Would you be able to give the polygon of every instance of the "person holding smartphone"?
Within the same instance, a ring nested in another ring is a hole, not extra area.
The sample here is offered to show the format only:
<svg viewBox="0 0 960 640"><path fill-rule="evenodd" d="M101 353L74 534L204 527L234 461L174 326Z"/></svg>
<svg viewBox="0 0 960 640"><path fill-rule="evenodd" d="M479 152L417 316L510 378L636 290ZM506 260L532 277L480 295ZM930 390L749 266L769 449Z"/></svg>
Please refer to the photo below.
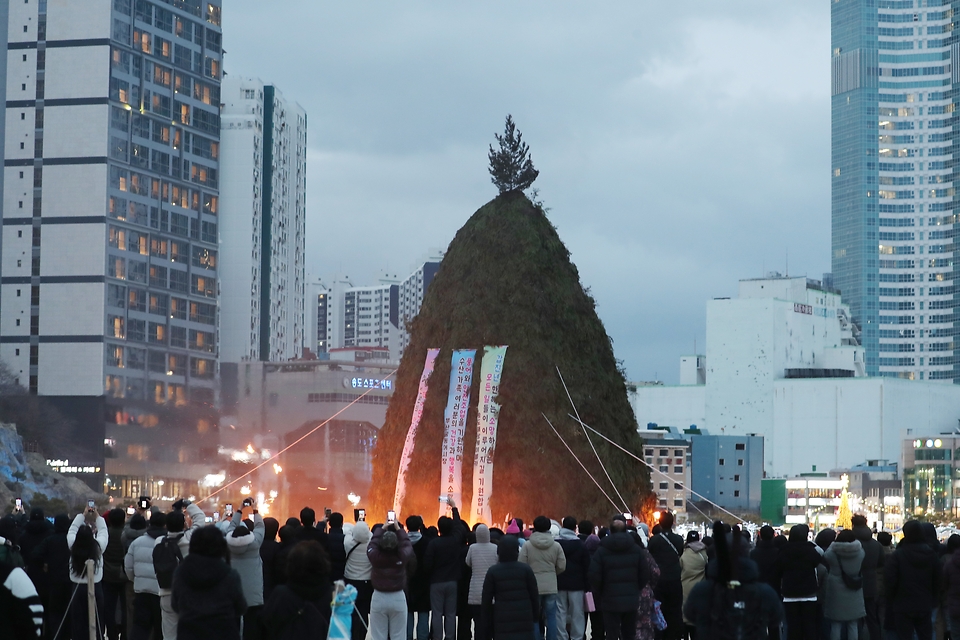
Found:
<svg viewBox="0 0 960 640"><path fill-rule="evenodd" d="M76 516L67 534L67 544L70 551L70 579L76 586L70 610L72 637L81 638L87 635L89 630L87 596L88 580L86 562L93 559L94 583L98 631L102 635L104 631L104 598L101 585L104 567L103 555L108 543L108 530L105 521L89 503L86 511ZM86 523L94 522L94 528Z"/></svg>
<svg viewBox="0 0 960 640"><path fill-rule="evenodd" d="M407 567L414 555L413 547L406 532L397 524L395 517L384 526L377 528L366 548L366 553L371 565L371 580L373 591L370 608L370 633L373 640L406 640L407 618L407 605L404 591L407 575Z"/></svg>
<svg viewBox="0 0 960 640"><path fill-rule="evenodd" d="M243 617L243 640L259 640L263 637L260 616L264 603L264 588L262 560L260 556L260 548L266 535L263 520L252 499L247 498L226 524L226 542L230 553L230 563L240 576L247 609ZM253 530L249 529L243 522L243 509L252 510Z"/></svg>

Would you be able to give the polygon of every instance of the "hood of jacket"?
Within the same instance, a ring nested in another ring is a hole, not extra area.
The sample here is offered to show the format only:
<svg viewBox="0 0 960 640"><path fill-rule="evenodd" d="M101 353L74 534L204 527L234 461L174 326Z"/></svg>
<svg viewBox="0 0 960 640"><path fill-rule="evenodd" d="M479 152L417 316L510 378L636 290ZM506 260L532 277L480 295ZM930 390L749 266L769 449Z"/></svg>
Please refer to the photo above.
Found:
<svg viewBox="0 0 960 640"><path fill-rule="evenodd" d="M561 528L559 534L559 539L564 540L573 540L580 539L576 532L570 529Z"/></svg>
<svg viewBox="0 0 960 640"><path fill-rule="evenodd" d="M165 528L159 527L151 527L146 530L146 535L152 538L156 539L165 536L166 532Z"/></svg>
<svg viewBox="0 0 960 640"><path fill-rule="evenodd" d="M369 527L366 522L362 521L356 524L351 531L350 534L354 542L364 545L370 541L371 535Z"/></svg>
<svg viewBox="0 0 960 640"><path fill-rule="evenodd" d="M529 542L538 549L544 551L550 548L555 543L553 536L548 532L533 532L529 538Z"/></svg>
<svg viewBox="0 0 960 640"><path fill-rule="evenodd" d="M231 534L226 535L226 541L228 546L231 551L237 551L242 550L254 543L256 539L254 535L247 533L249 534L235 537Z"/></svg>
<svg viewBox="0 0 960 640"><path fill-rule="evenodd" d="M612 533L599 542L601 547L617 553L622 553L629 550L636 545L633 538L625 531L620 533Z"/></svg>
<svg viewBox="0 0 960 640"><path fill-rule="evenodd" d="M417 530L412 532L408 533L408 537L412 545L416 544L423 538L423 534ZM489 537L489 531L488 534Z"/></svg>
<svg viewBox="0 0 960 640"><path fill-rule="evenodd" d="M870 539L873 537L873 533L871 529L864 525L853 527L852 531L857 539L857 540L862 542Z"/></svg>
<svg viewBox="0 0 960 640"><path fill-rule="evenodd" d="M595 534L589 534L584 541L584 546L588 553L592 554L600 547L601 541L599 537Z"/></svg>
<svg viewBox="0 0 960 640"><path fill-rule="evenodd" d="M519 555L519 545L516 536L510 535L506 535L501 539L497 550L498 560L500 563L511 562L517 562Z"/></svg>
<svg viewBox="0 0 960 640"><path fill-rule="evenodd" d="M833 542L830 547L839 558L854 558L862 551L862 546L859 540L856 540L851 542Z"/></svg>
<svg viewBox="0 0 960 640"><path fill-rule="evenodd" d="M693 541L686 544L686 547L696 553L700 553L700 552L705 550L706 546L703 542L699 541Z"/></svg>
<svg viewBox="0 0 960 640"><path fill-rule="evenodd" d="M191 554L184 558L177 570L181 574L184 581L192 588L204 590L210 589L226 577L230 570L230 566L223 560L219 558L212 558L196 554Z"/></svg>
<svg viewBox="0 0 960 640"><path fill-rule="evenodd" d="M808 542L809 532L809 527L802 524L798 524L791 528L788 539L789 543L804 543Z"/></svg>
<svg viewBox="0 0 960 640"><path fill-rule="evenodd" d="M904 537L902 541L911 544L924 544L924 533L920 522L913 520L906 522L903 526L902 530Z"/></svg>
<svg viewBox="0 0 960 640"><path fill-rule="evenodd" d="M480 524L476 529L475 534L477 543L490 543L490 534L489 529L485 524Z"/></svg>

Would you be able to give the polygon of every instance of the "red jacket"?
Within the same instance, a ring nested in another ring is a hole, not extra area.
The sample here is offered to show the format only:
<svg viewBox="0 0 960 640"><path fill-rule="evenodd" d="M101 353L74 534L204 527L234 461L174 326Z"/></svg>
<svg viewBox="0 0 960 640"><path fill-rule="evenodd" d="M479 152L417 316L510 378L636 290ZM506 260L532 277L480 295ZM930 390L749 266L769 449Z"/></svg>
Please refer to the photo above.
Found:
<svg viewBox="0 0 960 640"><path fill-rule="evenodd" d="M393 592L402 591L406 585L407 567L414 555L413 546L404 530L395 531L399 542L397 549L388 551L380 549L380 543L385 530L381 527L374 533L367 547L367 555L372 567L371 576L371 582L374 589L383 592Z"/></svg>

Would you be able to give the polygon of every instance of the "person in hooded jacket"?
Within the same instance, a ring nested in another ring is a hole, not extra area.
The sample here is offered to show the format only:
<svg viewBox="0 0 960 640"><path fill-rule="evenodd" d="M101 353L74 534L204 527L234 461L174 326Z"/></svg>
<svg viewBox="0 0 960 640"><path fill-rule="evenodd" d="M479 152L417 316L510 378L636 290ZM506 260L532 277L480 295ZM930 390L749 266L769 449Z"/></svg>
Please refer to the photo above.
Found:
<svg viewBox="0 0 960 640"><path fill-rule="evenodd" d="M226 531L226 541L230 556L230 565L240 576L247 611L243 614L243 640L260 640L264 634L259 617L264 604L263 593L263 567L259 552L265 533L262 517L255 506L251 506L253 526L252 530L242 521L242 508L234 512Z"/></svg>
<svg viewBox="0 0 960 640"><path fill-rule="evenodd" d="M0 640L23 640L38 639L42 636L44 613L44 609L34 585L24 570L8 561L0 561L0 611L3 615L0 627Z"/></svg>
<svg viewBox="0 0 960 640"><path fill-rule="evenodd" d="M497 545L490 542L490 530L485 524L479 524L475 530L476 542L469 547L466 556L465 562L471 570L471 574L468 595L468 602L476 628L476 636L477 640L485 639L485 632L482 628L483 621L481 612L483 584L488 570L498 562Z"/></svg>
<svg viewBox="0 0 960 640"><path fill-rule="evenodd" d="M760 580L768 584L779 593L779 586L776 579L776 561L779 551L774 542L774 530L770 525L765 525L760 528L756 545L750 552L749 557L758 565Z"/></svg>
<svg viewBox="0 0 960 640"><path fill-rule="evenodd" d="M132 640L148 640L153 634L160 635L162 627L162 618L158 585L153 560L153 549L157 540L165 535L166 513L155 512L150 515L149 525L144 535L137 538L130 544L124 559L125 574L133 581L134 601Z"/></svg>
<svg viewBox="0 0 960 640"><path fill-rule="evenodd" d="M432 538L426 534L422 518L416 514L407 518L405 523L415 556L415 568L409 577L406 591L408 608L407 623L407 640L430 640L430 602L429 579L425 564L426 549Z"/></svg>
<svg viewBox="0 0 960 640"><path fill-rule="evenodd" d="M327 549L331 567L331 579L334 581L344 579L344 571L346 560L346 553L344 547L344 541L345 535L343 527L344 520L342 514L338 512L332 512L328 518L327 545Z"/></svg>
<svg viewBox="0 0 960 640"><path fill-rule="evenodd" d="M947 626L951 638L960 638L960 545L957 545L945 559L942 575L942 589L944 596L944 605L947 621ZM948 542L948 548L952 546L950 543L959 536L953 534Z"/></svg>
<svg viewBox="0 0 960 640"><path fill-rule="evenodd" d="M482 628L485 634L483 640L530 640L532 627L539 619L539 596L536 578L531 567L518 561L520 548L517 537L513 535L505 535L498 545L498 563L489 569L484 580L481 603Z"/></svg>
<svg viewBox="0 0 960 640"><path fill-rule="evenodd" d="M438 526L439 537L432 540L427 547L424 562L426 571L430 578L430 593L432 617L431 622L431 630L432 640L456 640L456 626L457 586L462 574L463 556L464 532L460 524L459 512L453 499L448 497L446 502L452 511L452 517L443 516L438 519Z"/></svg>
<svg viewBox="0 0 960 640"><path fill-rule="evenodd" d="M840 640L843 627L847 630L847 640L858 640L858 621L866 615L864 604L863 588L850 588L843 577L854 578L861 576L861 569L865 553L853 530L842 530L824 554L823 561L829 570L825 581L824 616L831 624L830 640Z"/></svg>
<svg viewBox="0 0 960 640"><path fill-rule="evenodd" d="M364 640L367 633L371 599L373 594L373 588L371 582L372 565L365 551L371 538L371 533L366 521L360 521L344 536L344 546L346 554L345 571L345 582L357 588L357 597L352 617L351 634L352 640Z"/></svg>
<svg viewBox="0 0 960 640"><path fill-rule="evenodd" d="M53 524L46 519L42 508L33 508L30 513L29 518L18 541L21 554L25 563L25 569L28 575L34 583L41 599L46 604L47 597L46 587L43 583L43 575L42 566L34 561L34 552L46 537L53 534Z"/></svg>
<svg viewBox="0 0 960 640"><path fill-rule="evenodd" d="M892 611L888 610L885 585L885 567L889 562L893 552L892 539L892 534L887 531L881 531L877 533L876 539L880 546L881 553L884 570L877 572L877 589L878 617L881 627L884 632L893 630Z"/></svg>
<svg viewBox="0 0 960 640"><path fill-rule="evenodd" d="M695 623L697 638L705 639L734 637L746 640L760 640L767 637L767 629L778 627L783 617L783 610L776 593L768 584L759 581L759 572L756 564L746 556L747 542L736 527L729 533L724 533L722 522L714 523L715 558L709 562L706 573L706 579L695 586L690 593L683 610L684 616ZM811 635L808 640L817 636Z"/></svg>
<svg viewBox="0 0 960 640"><path fill-rule="evenodd" d="M884 580L888 607L892 611L894 628L900 640L911 640L915 634L919 640L929 640L933 635L932 614L940 595L940 569L938 555L925 539L921 523L915 520L909 520L902 526L903 538L891 556L886 559Z"/></svg>
<svg viewBox="0 0 960 640"><path fill-rule="evenodd" d="M685 604L694 586L705 578L708 559L705 546L700 540L699 531L688 531L683 553L680 558L681 572L681 580L683 592L683 600ZM694 630L694 622L684 617L684 622L687 628L687 634Z"/></svg>
<svg viewBox="0 0 960 640"><path fill-rule="evenodd" d="M405 531L394 521L384 526L376 528L367 547L366 552L371 565L371 583L374 589L370 609L370 634L373 640L405 640L406 632L407 610L405 591L409 563L415 562L415 555L410 541Z"/></svg>
<svg viewBox="0 0 960 640"><path fill-rule="evenodd" d="M878 598L878 582L877 577L884 567L884 556L879 542L873 538L873 533L867 525L867 518L862 515L855 515L852 519L852 530L856 538L860 542L865 554L861 569L863 578L863 595L865 611L865 622L870 638L881 638Z"/></svg>
<svg viewBox="0 0 960 640"><path fill-rule="evenodd" d="M120 629L126 629L126 611L125 598L127 578L124 572L124 562L125 552L122 541L122 536L126 517L123 510L119 508L114 508L108 512L106 517L108 542L103 554L103 560L104 564L102 586L104 597L104 613L106 621L107 637L111 640L119 640ZM117 622L118 610L120 614L121 622Z"/></svg>
<svg viewBox="0 0 960 640"><path fill-rule="evenodd" d="M73 587L69 574L70 551L66 538L71 522L67 514L58 514L54 521L54 533L46 538L33 552L33 560L41 566L44 576L43 581L48 592L48 601L44 609L46 638L54 639L54 635L66 615ZM65 640L70 637L69 625L63 624L55 640Z"/></svg>
<svg viewBox="0 0 960 640"><path fill-rule="evenodd" d="M626 523L622 520L614 520L610 527L610 534L602 540L592 559L588 574L597 607L603 614L605 636L609 640L628 640L636 635L637 616L641 590L649 581L650 573L646 563L644 551L626 531Z"/></svg>
<svg viewBox="0 0 960 640"><path fill-rule="evenodd" d="M585 548L583 541L577 534L577 520L572 516L567 516L562 520L557 541L563 552L566 562L565 570L557 576L557 635L560 640L583 640L585 635L585 626L584 595L588 588L588 575L591 556ZM585 521L585 526L589 526L592 534L592 525Z"/></svg>
<svg viewBox="0 0 960 640"><path fill-rule="evenodd" d="M330 574L330 565L326 551L319 542L313 540L298 542L289 553L289 574L285 583L276 587L264 607L262 619L269 640L326 640L328 631L333 587Z"/></svg>
<svg viewBox="0 0 960 640"><path fill-rule="evenodd" d="M240 621L247 608L240 575L231 565L227 542L222 532L215 525L206 525L194 532L189 543L189 553L177 567L174 576L171 605L178 616L177 625L177 640L240 640Z"/></svg>
<svg viewBox="0 0 960 640"><path fill-rule="evenodd" d="M519 562L530 565L536 578L540 597L540 608L545 624L545 640L557 640L557 576L565 571L566 559L561 546L554 539L550 532L551 524L548 517L541 515L534 518L534 531L527 543L519 551ZM535 634L539 636L539 631L535 629Z"/></svg>
<svg viewBox="0 0 960 640"><path fill-rule="evenodd" d="M605 640L605 633L603 625L603 613L595 604L595 610L588 613L591 640ZM591 533L584 538L584 548L588 555L591 563L594 555L599 547L601 541L598 535L594 534L591 528ZM592 592L592 587L589 581L589 565L588 563L587 580L587 590L591 592L591 597L596 597Z"/></svg>
<svg viewBox="0 0 960 640"><path fill-rule="evenodd" d="M167 538L176 540L182 558L189 556L189 543L192 536L205 522L205 515L203 511L189 500L181 499L173 504L174 511L167 514L166 520ZM177 640L178 617L172 606L172 590L161 587L159 589L163 640ZM186 528L186 518L183 511L185 508L191 522L190 527ZM158 546L162 542L163 538L156 540Z"/></svg>
<svg viewBox="0 0 960 640"><path fill-rule="evenodd" d="M776 580L782 597L788 640L807 640L817 637L817 599L819 586L817 574L817 569L821 561L821 556L815 545L808 540L810 530L806 525L798 524L791 528L787 543L779 552L776 562Z"/></svg>
<svg viewBox="0 0 960 640"><path fill-rule="evenodd" d="M134 540L145 535L148 524L143 515L135 512L126 522L121 537L123 552L125 556ZM126 580L124 591L125 609L125 622L124 631L127 638L132 637L133 631L135 593L131 574L127 574L124 567L124 573Z"/></svg>
<svg viewBox="0 0 960 640"><path fill-rule="evenodd" d="M264 526L264 540L260 548L260 554L263 567L264 589L264 600L265 604L269 601L273 590L276 585L276 557L280 544L277 540L277 536L279 529L279 521L271 517L263 518Z"/></svg>

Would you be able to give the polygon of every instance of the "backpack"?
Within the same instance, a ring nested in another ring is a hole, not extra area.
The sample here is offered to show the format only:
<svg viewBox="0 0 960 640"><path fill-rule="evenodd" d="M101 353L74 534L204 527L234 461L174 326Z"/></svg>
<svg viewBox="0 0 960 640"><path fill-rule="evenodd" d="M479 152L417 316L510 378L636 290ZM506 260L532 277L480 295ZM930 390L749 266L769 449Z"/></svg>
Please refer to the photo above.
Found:
<svg viewBox="0 0 960 640"><path fill-rule="evenodd" d="M176 569L183 558L179 545L180 540L184 535L182 533L174 537L166 536L159 541L155 546L152 553L155 572L159 587L163 589L171 589L173 582L173 576Z"/></svg>
<svg viewBox="0 0 960 640"><path fill-rule="evenodd" d="M741 585L731 588L724 584L714 584L710 615L712 633L710 637L719 640L751 640L765 638L767 634L766 623L763 618L760 595L754 585Z"/></svg>

